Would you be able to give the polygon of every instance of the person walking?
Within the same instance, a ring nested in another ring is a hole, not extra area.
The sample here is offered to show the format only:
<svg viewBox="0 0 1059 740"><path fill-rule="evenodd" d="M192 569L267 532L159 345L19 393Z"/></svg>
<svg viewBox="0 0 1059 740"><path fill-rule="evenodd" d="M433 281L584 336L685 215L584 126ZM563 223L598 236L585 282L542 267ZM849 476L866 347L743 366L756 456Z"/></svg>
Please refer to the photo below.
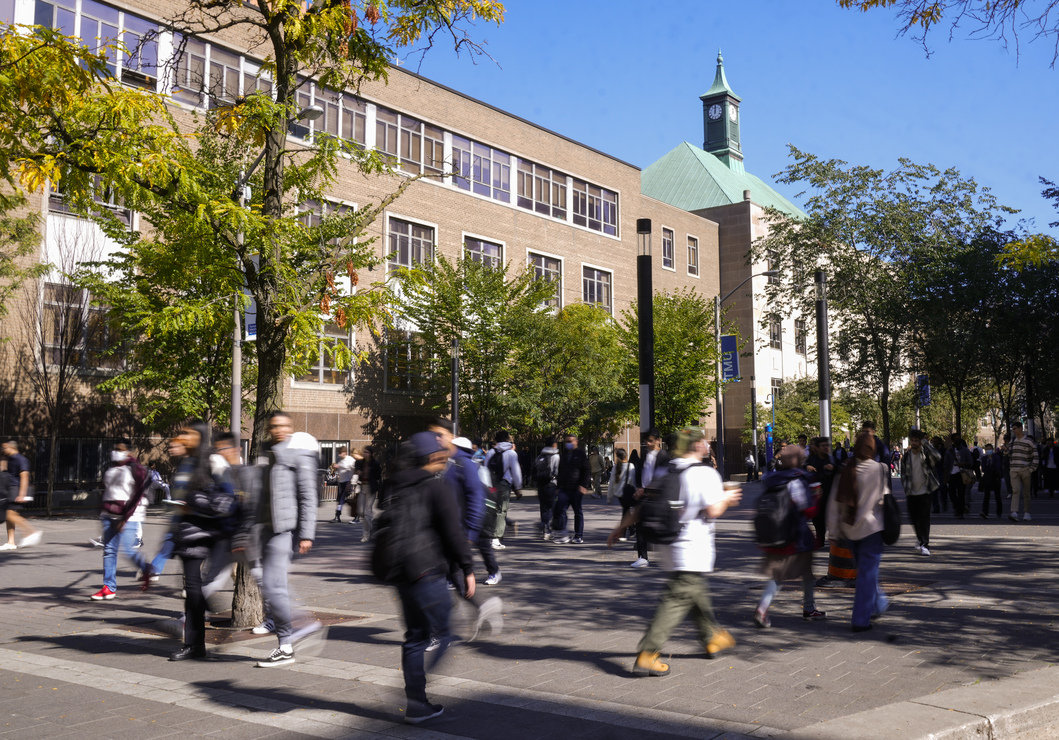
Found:
<svg viewBox="0 0 1059 740"><path fill-rule="evenodd" d="M889 608L889 602L879 586L879 571L883 547L883 496L891 494L886 479L890 477L888 463L876 462L875 437L869 430L864 430L858 436L853 448L853 457L844 467L835 482L827 513L828 531L831 536L847 540L853 552L857 573L852 616L852 631L858 633L872 629L871 620L880 616Z"/></svg>
<svg viewBox="0 0 1059 740"><path fill-rule="evenodd" d="M1039 460L1035 444L1025 435L1022 423L1016 420L1010 425L1013 435L1008 451L1008 462L1012 495L1009 516L1012 521L1018 521L1020 499L1023 503L1022 521L1031 521L1030 506L1033 476Z"/></svg>
<svg viewBox="0 0 1059 740"><path fill-rule="evenodd" d="M573 434L566 434L557 469L557 487L558 491L553 520L553 528L560 533L552 539L559 544L583 544L584 518L582 504L584 495L588 493L591 482L591 474L587 456L582 448L578 447L578 437ZM567 511L572 507L574 515L574 533L572 537L569 532Z"/></svg>
<svg viewBox="0 0 1059 740"><path fill-rule="evenodd" d="M1001 485L1003 466L1001 457L994 449L993 444L986 444L981 460L982 479L980 485L980 489L983 495L983 502L980 517L986 520L989 516L991 493L995 501L996 514L997 518L1003 518L1003 509L1001 493Z"/></svg>
<svg viewBox="0 0 1059 740"><path fill-rule="evenodd" d="M552 434L544 438L544 447L534 462L533 472L538 494L542 537L546 541L550 541L553 537L552 524L553 512L556 502L559 455L556 439Z"/></svg>
<svg viewBox="0 0 1059 740"><path fill-rule="evenodd" d="M144 521L146 510L146 495L152 482L147 471L130 450L131 440L121 439L113 445L110 464L104 473L101 512L103 551L103 588L89 597L94 601L111 600L116 597L117 584L116 580L118 555L119 551L135 563L141 572L148 570L150 566L135 548L137 533L136 523Z"/></svg>
<svg viewBox="0 0 1059 740"><path fill-rule="evenodd" d="M181 558L184 567L185 613L184 646L170 656L169 661L199 660L207 658L205 643L205 620L207 601L202 567L205 560L213 553L217 541L225 542L225 555L229 554L226 540L233 528L237 504L227 464L217 455L219 465L211 460L211 448L205 441L209 430L201 421L184 424L177 436L189 460L193 461L181 508L181 515L174 532L174 554Z"/></svg>
<svg viewBox="0 0 1059 740"><path fill-rule="evenodd" d="M432 635L439 642L432 654L432 666L441 659L452 641L450 619L452 603L447 587L447 578L451 563L456 563L463 576L463 591L466 598L474 597L475 583L470 549L460 519L455 493L442 474L448 464L450 452L436 434L428 431L415 434L399 448L392 475L388 480L382 504L387 517L401 520L400 532L406 532L408 541L399 543L399 552L390 552L399 575L396 584L406 628L401 660L407 706L404 717L406 723L417 724L441 715L444 707L429 701L426 692L426 654ZM379 544L386 543L386 538L380 535Z"/></svg>
<svg viewBox="0 0 1059 740"><path fill-rule="evenodd" d="M371 540L374 509L376 500L381 489L382 469L380 464L376 458L374 446L368 445L363 448L361 459L356 461L355 472L360 490L356 497L356 510L354 521L359 521L362 526L361 542L367 542Z"/></svg>
<svg viewBox="0 0 1059 740"><path fill-rule="evenodd" d="M495 444L485 457L486 468L490 471L495 491L496 513L495 527L492 534L492 547L499 550L507 548L503 541L506 531L511 496L522 487L522 476L517 453L514 449L509 432L502 430L495 435Z"/></svg>
<svg viewBox="0 0 1059 740"><path fill-rule="evenodd" d="M605 468L603 456L601 455L597 446L591 446L588 458L591 477L591 488L593 497L598 498L602 498L602 482Z"/></svg>
<svg viewBox="0 0 1059 740"><path fill-rule="evenodd" d="M813 519L817 547L823 547L826 539L826 509L837 468L836 462L830 451L830 441L828 437L814 437L810 442L810 454L805 463L805 470L811 474L812 480L820 484L821 497L816 507L816 514Z"/></svg>
<svg viewBox="0 0 1059 740"><path fill-rule="evenodd" d="M735 639L716 622L709 593L707 574L713 571L715 560L714 521L741 500L741 490L737 488L725 490L717 470L702 464L709 451L702 428L683 429L678 435L675 448L676 457L669 465L680 476L681 528L679 536L672 544L661 546L663 562L668 574L661 597L651 622L639 643L632 671L633 675L639 677L668 675L670 667L659 659L661 651L672 632L690 612L695 620L707 658L712 658L722 651L735 645ZM611 547L623 529L624 522L612 531L606 542ZM639 512L638 508L631 514L634 520Z"/></svg>
<svg viewBox="0 0 1059 740"><path fill-rule="evenodd" d="M665 472L671 457L662 447L662 438L660 432L653 428L647 431L645 442L646 448L645 455L636 470L636 489L633 494L634 505L638 504L644 495L644 491L656 477L660 478ZM649 546L640 527L635 529L637 557L629 566L633 568L640 568L649 566Z"/></svg>
<svg viewBox="0 0 1059 740"><path fill-rule="evenodd" d="M969 480L973 483L973 464L970 453L962 439L958 434L952 433L943 458L943 465L946 477L946 482L955 517L963 520L965 513L970 511L968 498Z"/></svg>
<svg viewBox="0 0 1059 740"><path fill-rule="evenodd" d="M814 483L812 491L809 486L812 475L801 469L805 462L804 448L800 445L788 445L778 459L777 469L766 474L762 481L765 490L786 486L792 504L799 513L797 536L794 540L779 547L762 547L764 554L761 570L768 578L754 615L755 624L760 628L771 628L769 609L782 581L801 578L803 587L802 617L804 621L817 621L826 619L826 613L816 608L814 590L816 580L812 572L813 551L816 545L816 538L809 525L815 514L820 501L820 485Z"/></svg>
<svg viewBox="0 0 1059 740"><path fill-rule="evenodd" d="M611 470L610 479L608 483L608 504L612 494L622 503L622 513L623 517L628 514L634 502L635 486L635 469L628 463L626 450L618 447L615 451L615 462Z"/></svg>
<svg viewBox="0 0 1059 740"><path fill-rule="evenodd" d="M909 435L909 448L902 456L900 462L900 475L905 496L908 515L917 538L917 550L923 555L930 556L929 544L931 507L931 497L940 485L936 476L936 465L942 455L926 441L924 433L918 429L912 429Z"/></svg>
<svg viewBox="0 0 1059 740"><path fill-rule="evenodd" d="M30 467L27 458L20 453L18 441L8 438L1 447L7 467L6 490L0 490L0 510L4 515L6 525L7 541L0 547L0 551L13 550L37 545L42 541L43 533L31 525L18 511L30 495ZM24 533L22 540L16 545L16 528Z"/></svg>
<svg viewBox="0 0 1059 740"><path fill-rule="evenodd" d="M1045 441L1040 458L1040 468L1043 474L1042 489L1047 489L1049 493L1049 498L1054 498L1057 488L1059 488L1059 449L1054 438L1049 437Z"/></svg>
<svg viewBox="0 0 1059 740"><path fill-rule="evenodd" d="M354 489L355 483L354 479L356 475L355 470L358 455L355 450L353 454L348 454L346 446L342 446L337 449L338 459L331 467L332 471L336 473L338 490L334 517L328 523L341 523L341 514L343 506ZM355 495L350 506L353 518L357 519L356 502Z"/></svg>
<svg viewBox="0 0 1059 740"><path fill-rule="evenodd" d="M318 483L319 445L313 437L305 433L294 433L291 419L286 413L278 411L270 415L268 425L270 444L258 460L261 471L261 492L257 515L258 539L261 543L263 593L268 611L274 621L278 645L258 666L267 667L286 665L294 662L294 619L288 587L288 573L294 549L303 556L310 552L315 536L316 516L318 505ZM313 621L298 633L310 634L323 630L319 622ZM308 621L307 615L297 614L299 622Z"/></svg>

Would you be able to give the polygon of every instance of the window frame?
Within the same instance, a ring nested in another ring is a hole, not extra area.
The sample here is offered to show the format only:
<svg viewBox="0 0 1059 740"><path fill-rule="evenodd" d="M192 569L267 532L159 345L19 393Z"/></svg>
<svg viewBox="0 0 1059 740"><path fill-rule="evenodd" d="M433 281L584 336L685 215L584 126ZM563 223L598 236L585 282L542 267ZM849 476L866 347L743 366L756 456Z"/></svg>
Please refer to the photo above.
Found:
<svg viewBox="0 0 1059 740"><path fill-rule="evenodd" d="M419 345L423 352L418 361L424 365L426 372L417 376L411 372L412 366L416 359L409 355L406 359L409 369L408 374L398 377L406 377L410 387L417 379L422 385L421 389L409 387L405 388L391 388L391 350L397 345L406 345L410 348L414 345L415 337L421 333L413 330L392 329L384 329L385 340L383 346L383 393L414 396L424 396L429 393L431 376L429 359L425 355L425 345ZM394 342L390 336L396 332L403 335L400 342Z"/></svg>
<svg viewBox="0 0 1059 740"><path fill-rule="evenodd" d="M462 232L461 247L461 257L465 258L469 257L475 261L484 262L489 259L489 266L494 269L504 264L505 260L506 245L504 241L482 236L478 234L464 231ZM496 247L499 254L495 257L490 257L481 252L482 259L476 259L471 255L475 254L469 249L468 242L472 241Z"/></svg>
<svg viewBox="0 0 1059 740"><path fill-rule="evenodd" d="M439 229L437 224L395 213L386 212L386 227L383 258L385 259L387 275L398 267L412 268L421 262L414 262L410 265L395 263L389 256L396 251L390 248L393 221L401 221L412 225L431 229L433 233L433 240L430 246L429 259L432 263L437 254L439 241ZM410 232L409 239L412 236Z"/></svg>
<svg viewBox="0 0 1059 740"><path fill-rule="evenodd" d="M599 303L588 302L586 295L586 282L589 278L585 274L585 270L594 270L600 273L604 273L610 276L608 289L609 297L609 303L606 307L607 313L613 317L614 305L614 270L593 264L581 262L582 282L582 288L581 295L583 304L599 307L604 307Z"/></svg>
<svg viewBox="0 0 1059 740"><path fill-rule="evenodd" d="M528 247L526 249L526 263L527 269L532 269L535 271L539 269L543 270L547 273L547 266L538 269L531 261L531 256L536 255L545 259L554 259L559 263L558 276L558 287L554 301L554 306L551 302L547 302L543 305L553 308L557 311L562 310L564 302L563 299L563 294L565 282L565 265L566 261L564 257Z"/></svg>
<svg viewBox="0 0 1059 740"><path fill-rule="evenodd" d="M794 320L794 328L795 340L794 344L796 353L803 356L807 356L807 327L805 318L798 318Z"/></svg>
<svg viewBox="0 0 1059 740"><path fill-rule="evenodd" d="M69 350L77 354L77 359L68 363L77 375L106 375L121 373L127 366L127 341L119 336L115 339L109 335L113 324L107 320L108 307L93 304L91 292L67 282L57 282L42 278L39 282L39 329L41 333L39 346L45 355L37 358L45 367L52 367L58 365L52 358L54 350L66 351L66 346L49 341L49 332L47 328L53 316L64 311L74 316L69 320L78 322L76 328L80 334L74 345L71 339ZM93 320L97 317L103 317L102 327L107 336L102 345L94 343ZM90 362L90 355L96 353L100 355L114 348L120 351L103 359L115 361L113 365L94 364ZM49 288L54 288L70 300L55 300L49 298Z"/></svg>
<svg viewBox="0 0 1059 740"><path fill-rule="evenodd" d="M769 325L769 345L771 349L775 349L782 350L782 320L777 317L771 317Z"/></svg>
<svg viewBox="0 0 1059 740"><path fill-rule="evenodd" d="M675 272L675 230L663 225L661 228L661 263L662 269ZM667 238L668 233L668 249L669 253L667 266L666 246Z"/></svg>

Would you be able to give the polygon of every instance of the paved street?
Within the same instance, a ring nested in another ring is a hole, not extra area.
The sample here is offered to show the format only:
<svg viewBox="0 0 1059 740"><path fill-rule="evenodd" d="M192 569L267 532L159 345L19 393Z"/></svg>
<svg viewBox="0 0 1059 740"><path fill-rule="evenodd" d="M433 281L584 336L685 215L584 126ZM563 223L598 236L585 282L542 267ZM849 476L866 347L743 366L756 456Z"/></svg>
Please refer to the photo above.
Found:
<svg viewBox="0 0 1059 740"><path fill-rule="evenodd" d="M537 501L531 494L512 505L512 516L523 524L500 555L503 583L481 591L505 599L503 634L456 647L429 680L428 693L446 706L445 716L415 728L399 724L404 703L400 670L401 621L394 590L377 585L367 571L359 525L321 523L313 553L296 561L291 582L306 604L333 625L321 656L301 656L292 667L265 670L252 665L274 645L274 637L235 640L226 630L211 631L213 661L170 663L164 659L178 643L156 633L157 623L179 613L179 563L171 563L156 590L140 594L130 565L122 563L117 600L98 604L87 600L101 585L101 552L87 543L99 525L88 517L46 522L43 546L2 554L6 588L0 595L0 737L156 738L170 736L243 738L360 737L575 738L736 737L832 737L814 725L955 688L1016 680L1011 676L1055 664L1059 650L1053 638L1059 581L1054 563L1059 542L1059 500L1037 499L1032 524L978 519L979 495L965 521L935 516L929 559L914 552L911 528L884 555L882 577L894 604L872 632L854 636L849 629L851 590L820 589L816 601L829 620L810 624L800 621L800 587L793 583L776 598L771 631L756 630L751 619L762 582L749 522L756 487L748 485L743 505L718 525L718 568L710 582L718 617L740 644L715 660L706 660L687 621L665 647L673 672L665 678L632 679L627 672L638 640L652 612L664 574L656 567L630 570L631 549L606 550L604 536L617 520L620 507L589 499L585 545L559 546L533 538ZM152 552L164 533L165 517L159 511L145 527L146 549ZM826 573L826 554L819 554L816 572Z"/></svg>

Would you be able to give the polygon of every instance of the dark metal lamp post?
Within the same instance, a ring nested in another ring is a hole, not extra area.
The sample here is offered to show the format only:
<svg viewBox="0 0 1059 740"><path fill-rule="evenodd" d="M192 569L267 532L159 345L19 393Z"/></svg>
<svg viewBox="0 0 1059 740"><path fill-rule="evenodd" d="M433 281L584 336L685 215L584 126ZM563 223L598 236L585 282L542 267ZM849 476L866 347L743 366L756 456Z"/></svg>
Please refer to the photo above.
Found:
<svg viewBox="0 0 1059 740"><path fill-rule="evenodd" d="M650 219L637 219L636 225L637 239L637 305L639 364L639 398L641 439L654 425L654 343L651 244L652 223Z"/></svg>
<svg viewBox="0 0 1059 740"><path fill-rule="evenodd" d="M826 276L823 271L815 271L816 304L818 377L819 401L820 436L830 438L831 433L830 387L829 370L829 343L827 307L827 287Z"/></svg>

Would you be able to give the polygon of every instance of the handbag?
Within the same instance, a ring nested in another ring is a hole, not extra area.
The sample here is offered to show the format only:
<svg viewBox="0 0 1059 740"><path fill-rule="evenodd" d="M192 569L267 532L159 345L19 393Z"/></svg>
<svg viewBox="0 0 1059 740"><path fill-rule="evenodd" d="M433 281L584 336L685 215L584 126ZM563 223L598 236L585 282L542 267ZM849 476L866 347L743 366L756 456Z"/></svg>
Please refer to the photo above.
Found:
<svg viewBox="0 0 1059 740"><path fill-rule="evenodd" d="M883 512L883 540L886 545L892 545L896 543L900 536L902 524L902 517L900 509L893 494L886 492L886 486L884 480L884 492L882 504Z"/></svg>
<svg viewBox="0 0 1059 740"><path fill-rule="evenodd" d="M971 485L975 479L973 474L965 469L961 469L960 473L962 482L965 485Z"/></svg>

